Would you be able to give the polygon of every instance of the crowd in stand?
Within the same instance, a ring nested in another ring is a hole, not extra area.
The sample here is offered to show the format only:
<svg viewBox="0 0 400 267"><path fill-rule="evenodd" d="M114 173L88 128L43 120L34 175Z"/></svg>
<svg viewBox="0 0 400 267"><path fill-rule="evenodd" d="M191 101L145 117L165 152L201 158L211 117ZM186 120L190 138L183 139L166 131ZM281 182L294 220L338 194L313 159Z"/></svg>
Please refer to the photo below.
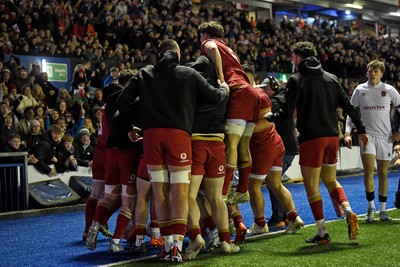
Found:
<svg viewBox="0 0 400 267"><path fill-rule="evenodd" d="M0 25L2 29L0 44L3 53L10 54L51 56L84 59L95 61L119 61L129 68L133 65L154 64L156 58L155 49L161 40L168 38L176 40L182 49L182 64L195 60L199 55L200 46L197 28L202 21L215 20L225 26L225 41L240 57L242 64L254 65L255 70L260 71L291 73L293 67L290 61L290 46L299 41L310 41L316 44L320 59L325 69L341 78L358 78L364 76L366 63L376 58L384 61L386 66L385 80L397 81L400 76L400 52L398 44L399 40L395 38L361 34L355 23L350 26L334 26L325 21L315 20L314 24L308 24L303 20L284 17L280 23L276 23L271 19L248 20L245 11L238 11L231 5L220 6L216 5L204 6L187 1L166 0L162 1L113 1L85 0L61 1L57 0L43 1L0 1ZM99 66L92 66L96 69L102 70Z"/></svg>
<svg viewBox="0 0 400 267"><path fill-rule="evenodd" d="M0 146L3 151L9 134L13 127L19 134L24 148L29 151L32 146L32 135L37 135L49 129L52 124L58 124L65 133L70 133L75 140L82 127L88 129L92 142L96 141L96 131L99 125L100 108L103 104L102 89L106 84L117 80L119 71L147 64L154 64L156 60L156 48L160 41L169 38L176 40L182 51L181 64L195 60L200 54L200 45L197 28L202 21L215 20L226 26L224 40L239 56L243 65L247 65L259 72L275 72L292 73L290 46L300 40L308 40L316 44L323 67L340 78L342 86L351 94L358 82L352 78L362 78L366 72L366 62L378 57L386 64L386 71L382 81L391 81L396 88L400 88L400 51L397 38L358 34L357 28L345 27L334 27L325 22L308 24L302 19L288 19L285 15L280 23L276 23L271 19L247 20L245 13L230 6L204 6L194 4L190 1L117 1L82 0L74 1L0 1L0 26L2 30L0 37L0 83L1 121L2 133ZM17 55L34 55L76 58L83 63L76 66L71 79L71 88L57 88L48 81L47 73L40 70L40 66L34 64L30 72L22 65ZM106 66L110 62L118 62L117 66ZM33 130L37 121L40 126L38 130ZM6 62L5 55L12 55ZM94 67L90 62L97 62Z"/></svg>
<svg viewBox="0 0 400 267"><path fill-rule="evenodd" d="M248 20L244 12L238 11L230 6L203 6L194 4L190 1L109 1L89 0L67 1L0 1L0 58L1 139L0 146L3 151L9 134L13 127L19 133L22 145L27 150L32 149L32 135L37 135L46 131L54 124L58 124L65 133L70 133L75 140L82 127L88 129L92 142L96 141L96 131L99 125L100 108L104 102L102 98L102 89L106 84L117 80L119 70L132 69L147 64L154 64L156 60L156 48L160 41L169 38L176 40L182 51L181 65L193 61L200 55L200 45L197 28L202 21L215 20L226 26L224 40L240 58L242 63L259 72L275 72L292 73L290 46L300 40L308 40L316 44L323 67L340 78L342 86L351 94L358 82L352 78L362 78L366 72L366 63L376 57L385 62L386 70L383 80L392 82L396 88L400 88L400 51L397 38L358 35L357 29L348 27L334 27L325 22L308 24L301 19L288 19L285 15L280 23L276 23L271 19ZM40 66L34 64L30 73L21 63L17 55L33 55L75 58L83 63L76 66L71 79L71 88L57 88L48 81L47 73L41 71ZM37 121L40 126L38 130L31 130L37 126ZM5 55L12 55L6 62ZM119 62L111 66L109 62Z"/></svg>

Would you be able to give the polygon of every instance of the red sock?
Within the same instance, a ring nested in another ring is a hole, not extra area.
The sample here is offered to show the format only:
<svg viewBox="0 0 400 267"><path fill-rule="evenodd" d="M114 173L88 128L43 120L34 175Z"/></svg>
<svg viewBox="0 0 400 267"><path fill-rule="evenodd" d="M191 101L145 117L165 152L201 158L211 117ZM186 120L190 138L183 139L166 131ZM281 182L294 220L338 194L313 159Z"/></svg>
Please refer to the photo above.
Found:
<svg viewBox="0 0 400 267"><path fill-rule="evenodd" d="M121 206L122 202L120 196L111 206L107 214L100 223L103 225L106 225L109 219Z"/></svg>
<svg viewBox="0 0 400 267"><path fill-rule="evenodd" d="M236 191L242 193L246 193L248 190L249 179L251 168L251 163L249 162L242 162L238 164L239 174L239 183L238 183Z"/></svg>
<svg viewBox="0 0 400 267"><path fill-rule="evenodd" d="M120 211L118 215L116 224L116 228L113 235L113 238L122 238L124 235L125 230L131 219L133 213L125 211Z"/></svg>
<svg viewBox="0 0 400 267"><path fill-rule="evenodd" d="M234 222L234 226L237 227L238 227L239 223L243 222L243 220L242 216L239 211L235 211L232 215L232 218Z"/></svg>
<svg viewBox="0 0 400 267"><path fill-rule="evenodd" d="M184 223L179 223L171 222L171 226L172 232L174 235L180 235L184 236L186 233L186 224Z"/></svg>
<svg viewBox="0 0 400 267"><path fill-rule="evenodd" d="M330 194L331 198L335 200L340 205L344 202L348 202L347 196L346 195L342 187L337 187L339 188L335 188Z"/></svg>
<svg viewBox="0 0 400 267"><path fill-rule="evenodd" d="M170 222L166 223L159 222L160 230L160 234L163 236L172 236L172 229L169 223Z"/></svg>
<svg viewBox="0 0 400 267"><path fill-rule="evenodd" d="M147 232L146 229L146 227L145 226L141 226L135 225L134 232L135 235L141 235L145 236Z"/></svg>
<svg viewBox="0 0 400 267"><path fill-rule="evenodd" d="M151 220L150 224L150 228L159 228L159 225L157 220Z"/></svg>
<svg viewBox="0 0 400 267"><path fill-rule="evenodd" d="M317 221L323 219L324 219L323 206L322 199L320 195L318 195L308 199L309 201L310 206L314 216L314 220Z"/></svg>
<svg viewBox="0 0 400 267"><path fill-rule="evenodd" d="M220 242L223 242L224 241L228 243L229 245L230 241L230 234L228 229L225 229L219 232L219 238Z"/></svg>
<svg viewBox="0 0 400 267"><path fill-rule="evenodd" d="M188 238L193 241L194 239L195 241L196 236L201 234L200 227L198 226L193 226L193 228L190 228L187 234Z"/></svg>
<svg viewBox="0 0 400 267"><path fill-rule="evenodd" d="M228 190L230 185L233 178L233 173L234 175L235 168L228 165L227 165L226 169L226 173L225 177L224 182L222 193L224 196L228 194Z"/></svg>
<svg viewBox="0 0 400 267"><path fill-rule="evenodd" d="M255 218L254 217L254 221L258 226L263 227L265 226L266 222L264 215L263 217Z"/></svg>
<svg viewBox="0 0 400 267"><path fill-rule="evenodd" d="M83 231L87 232L93 221L95 215L97 203L98 203L98 199L94 197L90 196L87 201L85 209L85 230Z"/></svg>
<svg viewBox="0 0 400 267"><path fill-rule="evenodd" d="M107 202L100 201L97 206L95 214L93 221L96 222L100 222L101 225L104 220L104 219L107 215L110 209L110 207Z"/></svg>
<svg viewBox="0 0 400 267"><path fill-rule="evenodd" d="M291 210L287 212L287 218L290 222L291 221L295 220L298 215L298 214L296 210ZM322 201L321 202L322 204Z"/></svg>

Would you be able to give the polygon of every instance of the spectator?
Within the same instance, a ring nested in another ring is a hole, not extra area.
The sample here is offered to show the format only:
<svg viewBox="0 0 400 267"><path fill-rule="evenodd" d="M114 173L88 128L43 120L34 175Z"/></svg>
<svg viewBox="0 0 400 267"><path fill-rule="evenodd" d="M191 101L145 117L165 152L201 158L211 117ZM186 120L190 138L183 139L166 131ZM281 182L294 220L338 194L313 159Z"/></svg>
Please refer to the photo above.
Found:
<svg viewBox="0 0 400 267"><path fill-rule="evenodd" d="M63 173L67 171L77 171L78 167L78 163L73 154L74 150L73 143L74 140L72 136L68 134L65 134L62 139L61 141L62 142L57 145L57 158L58 160L55 166L57 173Z"/></svg>
<svg viewBox="0 0 400 267"><path fill-rule="evenodd" d="M59 92L58 90L57 102L58 104L61 100L65 101L68 110L69 109L72 107L73 103L73 99L71 95L69 94L67 89L65 88L60 88Z"/></svg>
<svg viewBox="0 0 400 267"><path fill-rule="evenodd" d="M17 127L19 134L20 132L21 138L22 140L26 141L26 137L27 135L30 131L30 122L34 117L35 116L33 107L26 107L24 110L24 117L20 120L18 125Z"/></svg>
<svg viewBox="0 0 400 267"><path fill-rule="evenodd" d="M39 141L33 148L33 154L38 160L33 166L41 173L46 174L50 176L56 176L57 174L55 167L48 166L58 162L56 155L56 147L60 142L63 135L62 129L57 125L52 125L45 133L41 135Z"/></svg>
<svg viewBox="0 0 400 267"><path fill-rule="evenodd" d="M25 67L20 67L18 70L18 75L16 79L14 81L17 87L17 90L19 93L23 91L23 87L25 84L29 84L29 81L28 72Z"/></svg>
<svg viewBox="0 0 400 267"><path fill-rule="evenodd" d="M40 123L38 120L32 119L29 124L30 124L30 130L26 136L25 138L26 144L26 150L32 152L33 147L39 142L39 138L41 134L43 134Z"/></svg>
<svg viewBox="0 0 400 267"><path fill-rule="evenodd" d="M110 70L110 75L107 77L105 79L103 83L103 89L108 83L115 82L113 83L118 83L119 72L118 68L114 67L111 67Z"/></svg>
<svg viewBox="0 0 400 267"><path fill-rule="evenodd" d="M38 84L34 84L33 86L32 95L35 99L36 101L39 106L45 107L47 106L46 99L47 98L43 91L42 87Z"/></svg>
<svg viewBox="0 0 400 267"><path fill-rule="evenodd" d="M74 151L74 155L77 160L79 166L90 167L91 169L93 159L94 147L90 139L90 133L88 129L86 128L82 128L79 133L76 139L75 138L74 146L75 150Z"/></svg>
<svg viewBox="0 0 400 267"><path fill-rule="evenodd" d="M3 117L3 115L0 119L1 132L0 135L0 147L4 147L7 143L8 137L11 133L15 132L18 133L18 131L14 124L13 119L13 115L12 113L8 113L8 114Z"/></svg>
<svg viewBox="0 0 400 267"><path fill-rule="evenodd" d="M7 143L3 146L0 147L0 151L3 152L20 152L24 151L23 145L22 147L21 144L21 140L20 135L16 132L12 132L8 134L7 139Z"/></svg>
<svg viewBox="0 0 400 267"><path fill-rule="evenodd" d="M16 106L16 111L21 117L24 113L24 111L27 107L31 107L33 108L38 105L38 104L35 98L33 97L31 88L29 85L25 85L24 87L23 85L23 94L19 96L19 103L17 107Z"/></svg>
<svg viewBox="0 0 400 267"><path fill-rule="evenodd" d="M43 72L38 76L40 77L38 81L37 82L42 88L42 89L46 96L46 101L48 108L53 109L56 107L56 102L58 90L52 83L48 81L48 76L47 72Z"/></svg>
<svg viewBox="0 0 400 267"><path fill-rule="evenodd" d="M101 108L104 104L105 103L103 99L103 94L102 89L99 89L99 88L95 90L93 98L90 102L91 110L95 109L94 108L94 107L98 107Z"/></svg>

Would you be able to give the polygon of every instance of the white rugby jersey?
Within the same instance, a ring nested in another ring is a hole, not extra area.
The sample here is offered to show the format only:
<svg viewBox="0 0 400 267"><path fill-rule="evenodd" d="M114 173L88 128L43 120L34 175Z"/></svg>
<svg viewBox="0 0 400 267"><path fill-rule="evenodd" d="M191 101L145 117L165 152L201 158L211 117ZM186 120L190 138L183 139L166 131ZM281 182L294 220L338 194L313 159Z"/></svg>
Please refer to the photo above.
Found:
<svg viewBox="0 0 400 267"><path fill-rule="evenodd" d="M373 86L367 82L365 82L357 86L353 93L352 97L350 101L353 106L359 108L361 115L361 119L366 129L367 134L378 137L388 138L391 134L390 111L391 102L395 108L400 105L400 95L394 87L388 84L381 82L375 86ZM346 128L346 132L352 131L347 122Z"/></svg>

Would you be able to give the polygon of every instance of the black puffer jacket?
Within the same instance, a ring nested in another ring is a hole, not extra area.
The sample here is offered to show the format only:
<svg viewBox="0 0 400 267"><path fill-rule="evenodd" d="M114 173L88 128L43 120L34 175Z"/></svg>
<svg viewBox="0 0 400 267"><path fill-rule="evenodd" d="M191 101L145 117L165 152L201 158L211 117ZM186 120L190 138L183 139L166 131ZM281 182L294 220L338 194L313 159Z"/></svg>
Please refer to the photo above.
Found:
<svg viewBox="0 0 400 267"><path fill-rule="evenodd" d="M205 99L201 98L197 98L195 112L193 127L193 133L224 133L224 124L226 119L227 103L228 105L229 96L227 95L226 97L221 99L221 102L215 103L211 103ZM196 70L213 86L218 87L218 83L213 62L208 58L202 55L193 63L189 63L188 66Z"/></svg>
<svg viewBox="0 0 400 267"><path fill-rule="evenodd" d="M36 145L34 145L33 149L33 153L38 160L38 162L34 164L34 167L40 172L44 174L49 174L51 171L50 164L54 163L51 161L53 157L56 157L56 150L57 144L53 139L51 136L51 131L46 131L46 132L42 134L39 138L39 140Z"/></svg>
<svg viewBox="0 0 400 267"><path fill-rule="evenodd" d="M188 67L179 65L177 53L170 51L166 51L162 59L154 66L149 66L144 68L139 71L138 82L142 127L143 129L156 128L170 128L179 129L191 133L192 131L194 112L197 98L201 98L212 103L218 103L227 97L228 93L227 89L222 89L216 88L208 83L198 72Z"/></svg>
<svg viewBox="0 0 400 267"><path fill-rule="evenodd" d="M360 117L359 111L351 105L347 95L340 85L336 76L323 70L319 61L314 57L310 57L303 60L299 65L299 72L290 77L287 84L286 103L282 108L282 112L276 113L270 117L269 121L276 121L283 117L292 117L295 109L297 109L297 128L300 134L299 139L299 143L321 137L330 137L339 135L337 114L336 109L340 106L345 113L349 115L356 126L359 133L365 133L365 128L362 124Z"/></svg>
<svg viewBox="0 0 400 267"><path fill-rule="evenodd" d="M295 125L293 117L285 118L275 123L276 129L278 133L281 137L285 147L285 154L292 155L297 155L299 151L298 146L297 137L295 137ZM285 88L280 88L273 96L269 96L272 104L272 112L274 113L279 111L281 107L285 104Z"/></svg>

